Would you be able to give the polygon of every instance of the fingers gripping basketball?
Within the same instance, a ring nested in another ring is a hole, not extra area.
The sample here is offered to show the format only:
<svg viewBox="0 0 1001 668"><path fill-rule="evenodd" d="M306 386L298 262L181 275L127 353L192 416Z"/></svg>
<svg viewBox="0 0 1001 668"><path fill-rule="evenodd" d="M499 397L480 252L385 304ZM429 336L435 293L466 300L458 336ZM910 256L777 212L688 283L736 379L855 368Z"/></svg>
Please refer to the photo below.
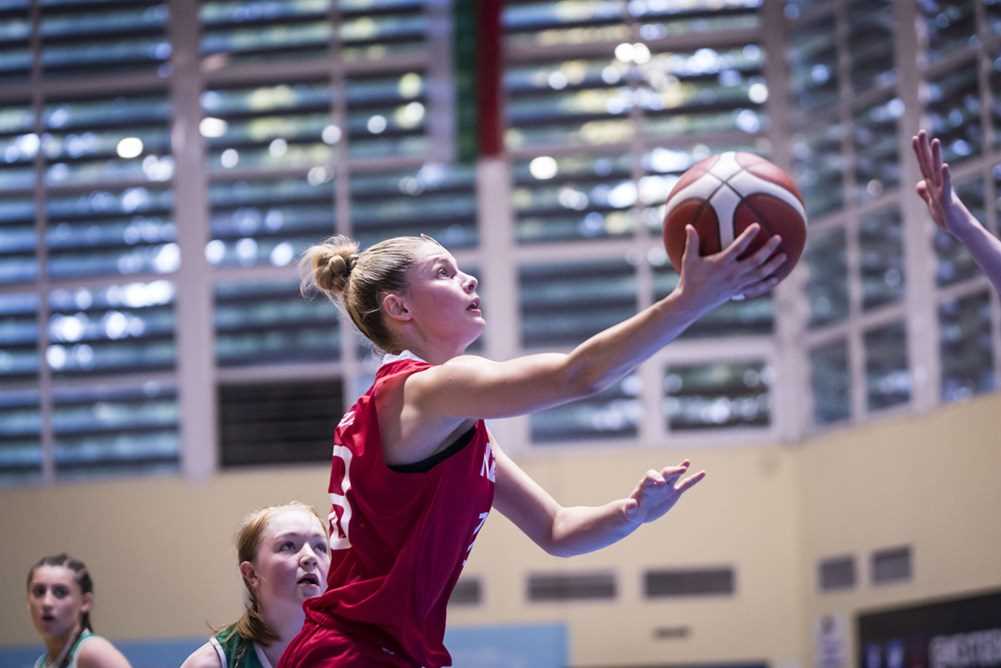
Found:
<svg viewBox="0 0 1001 668"><path fill-rule="evenodd" d="M757 252L772 235L780 235L783 241L775 252L787 255L787 261L778 268L775 277L781 281L793 269L802 253L806 236L806 214L798 188L784 171L761 157L749 153L727 152L702 160L684 173L667 198L663 230L665 247L673 266L680 272L686 244L686 227L691 224L697 232L700 256L714 254L725 248L749 226L757 221L763 229L742 253L741 258Z"/></svg>

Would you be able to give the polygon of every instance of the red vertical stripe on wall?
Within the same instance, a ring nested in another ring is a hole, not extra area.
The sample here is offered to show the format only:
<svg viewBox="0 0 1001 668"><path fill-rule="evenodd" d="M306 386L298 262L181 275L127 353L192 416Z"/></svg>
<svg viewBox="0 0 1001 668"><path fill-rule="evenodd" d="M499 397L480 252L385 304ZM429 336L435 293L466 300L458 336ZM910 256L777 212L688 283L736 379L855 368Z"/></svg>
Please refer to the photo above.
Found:
<svg viewBox="0 0 1001 668"><path fill-rule="evenodd" d="M479 154L483 157L497 156L503 152L503 103L501 87L503 59L503 42L501 22L503 0L470 0L479 3L477 27L477 51L476 55L477 69L477 93Z"/></svg>

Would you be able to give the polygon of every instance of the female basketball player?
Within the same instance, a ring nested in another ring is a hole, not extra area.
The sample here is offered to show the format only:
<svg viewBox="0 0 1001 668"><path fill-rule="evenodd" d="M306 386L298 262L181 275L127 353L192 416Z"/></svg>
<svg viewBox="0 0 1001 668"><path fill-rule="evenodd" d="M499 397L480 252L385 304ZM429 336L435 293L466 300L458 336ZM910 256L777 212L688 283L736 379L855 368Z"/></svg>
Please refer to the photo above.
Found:
<svg viewBox="0 0 1001 668"><path fill-rule="evenodd" d="M27 579L28 607L35 627L44 642L46 650L35 662L35 668L129 668L129 662L109 641L93 633L90 616L94 601L93 582L85 564L65 554L42 557L30 570Z"/></svg>
<svg viewBox="0 0 1001 668"><path fill-rule="evenodd" d="M772 288L785 256L775 253L780 240L776 237L748 258L738 260L760 227L752 224L727 250L700 258L697 233L690 226L679 286L672 294L629 319L590 338L568 354L537 354L502 362L462 354L485 329L476 279L462 272L449 252L428 237L401 237L384 241L357 255L358 245L341 236L309 249L301 261L305 288L315 287L342 303L355 324L375 345L388 353L371 386L345 415L335 431L330 487L332 561L327 593L306 602L306 623L281 659L280 668L379 666L446 666L452 661L443 644L447 601L494 501L498 509L543 549L554 555L569 556L601 549L665 514L705 473L685 477L690 463L648 471L630 495L593 507L562 507L493 442L482 420L526 414L591 395L619 380L708 311L739 293L752 298Z"/></svg>
<svg viewBox="0 0 1001 668"><path fill-rule="evenodd" d="M916 191L925 203L934 222L964 244L978 265L986 274L996 290L1001 294L1001 241L973 216L953 190L949 166L943 163L940 142L937 138L930 140L926 130L921 130L911 141L923 178L916 186Z"/></svg>
<svg viewBox="0 0 1001 668"><path fill-rule="evenodd" d="M249 601L240 620L219 632L197 650L182 664L182 668L270 668L277 665L280 656L302 625L304 617L302 605L305 600L324 592L330 560L327 536L323 523L309 506L296 502L284 505L265 508L248 515L241 527L237 539L239 566Z"/></svg>

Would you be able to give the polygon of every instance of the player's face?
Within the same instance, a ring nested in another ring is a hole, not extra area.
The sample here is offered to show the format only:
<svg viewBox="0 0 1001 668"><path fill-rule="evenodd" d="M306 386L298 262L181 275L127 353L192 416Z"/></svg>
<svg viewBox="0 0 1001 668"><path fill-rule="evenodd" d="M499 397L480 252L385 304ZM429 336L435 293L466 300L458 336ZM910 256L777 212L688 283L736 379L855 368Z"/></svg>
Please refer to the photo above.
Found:
<svg viewBox="0 0 1001 668"><path fill-rule="evenodd" d="M326 588L326 579L330 563L330 556L327 539L319 520L307 510L289 509L274 514L264 531L258 551L254 570L257 576L256 593L263 605L267 606L268 602L277 600L299 604L306 599L323 593Z"/></svg>
<svg viewBox="0 0 1001 668"><path fill-rule="evenodd" d="M28 589L28 605L34 626L42 637L64 637L74 632L83 612L89 611L92 597L83 594L75 579L75 575L73 571L63 566L53 566L43 565L35 569Z"/></svg>
<svg viewBox="0 0 1001 668"><path fill-rule="evenodd" d="M476 291L478 283L476 278L461 271L454 257L442 247L432 242L425 242L418 250L417 259L408 276L407 300L412 309L417 323L425 337L436 340L454 341L457 346L463 349L478 338L486 326L480 306L480 299Z"/></svg>

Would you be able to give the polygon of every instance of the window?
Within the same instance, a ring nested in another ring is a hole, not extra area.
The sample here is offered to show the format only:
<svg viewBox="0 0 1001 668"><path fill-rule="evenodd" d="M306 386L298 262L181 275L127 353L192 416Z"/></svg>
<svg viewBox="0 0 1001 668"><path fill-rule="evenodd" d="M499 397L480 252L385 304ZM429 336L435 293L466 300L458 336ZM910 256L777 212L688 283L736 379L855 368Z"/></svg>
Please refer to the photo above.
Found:
<svg viewBox="0 0 1001 668"><path fill-rule="evenodd" d="M218 387L218 400L221 452L221 464L223 468L243 467L251 465L328 462L331 455L333 431L345 408L340 379L309 381L297 378L294 382L256 382L252 384L223 384Z"/></svg>
<svg viewBox="0 0 1001 668"><path fill-rule="evenodd" d="M356 172L351 177L351 204L352 236L364 247L393 236L428 234L451 250L474 247L479 241L477 213L475 171L469 166L427 163L416 170L380 170L373 172Z"/></svg>
<svg viewBox="0 0 1001 668"><path fill-rule="evenodd" d="M990 292L983 291L942 303L939 307L940 352L942 361L941 394L943 401L955 401L977 394L994 390L998 387L995 365L991 315Z"/></svg>
<svg viewBox="0 0 1001 668"><path fill-rule="evenodd" d="M119 71L156 71L170 60L171 46L167 39L166 30L169 2L129 0L95 6L88 3L51 0L40 3L41 11L39 30L41 41L43 75L47 77L58 76L93 76Z"/></svg>
<svg viewBox="0 0 1001 668"><path fill-rule="evenodd" d="M532 602L583 601L584 600L614 600L617 595L616 579L613 573L571 573L569 574L530 574L527 583L527 599Z"/></svg>
<svg viewBox="0 0 1001 668"><path fill-rule="evenodd" d="M809 272L807 286L807 294L810 310L809 323L810 327L818 327L846 320L849 314L849 282L850 278L847 255L847 234L844 226L838 226L814 233L806 246L804 256Z"/></svg>
<svg viewBox="0 0 1001 668"><path fill-rule="evenodd" d="M47 363L55 376L82 376L106 373L126 373L172 369L175 363L174 323L174 285L165 279L146 283L132 283L112 285L100 288L62 288L52 291L49 296L50 314L48 324L50 343L46 352Z"/></svg>
<svg viewBox="0 0 1001 668"><path fill-rule="evenodd" d="M664 411L671 431L690 431L747 427L767 427L770 423L770 398L771 372L764 362L724 362L695 365L674 365L667 370L664 380Z"/></svg>
<svg viewBox="0 0 1001 668"><path fill-rule="evenodd" d="M903 225L899 210L894 206L865 214L861 218L859 228L860 266L862 293L862 309L868 310L902 300L904 296L905 280L904 268Z"/></svg>
<svg viewBox="0 0 1001 668"><path fill-rule="evenodd" d="M734 569L729 567L722 568L661 569L645 571L644 576L644 597L649 598L708 596L733 595L736 590Z"/></svg>
<svg viewBox="0 0 1001 668"><path fill-rule="evenodd" d="M639 397L640 391L640 381L638 376L630 375L610 388L594 396L530 415L532 440L538 444L573 443L580 440L619 438L632 438L638 436L642 413Z"/></svg>
<svg viewBox="0 0 1001 668"><path fill-rule="evenodd" d="M978 60L973 58L956 67L930 79L927 88L928 92L927 111L929 119L929 131L941 140L944 160L951 163L957 163L981 154L984 148L984 133L981 117L981 98L978 85Z"/></svg>
<svg viewBox="0 0 1001 668"><path fill-rule="evenodd" d="M124 189L99 189L80 194L54 195L47 198L46 244L48 249L48 273L52 278L65 278L104 275L147 273L169 274L177 270L181 261L177 244L172 190L157 187L137 186Z"/></svg>
<svg viewBox="0 0 1001 668"><path fill-rule="evenodd" d="M205 90L201 97L203 116L198 129L205 138L208 167L213 173L236 169L259 168L274 169L296 167L324 166L330 160L331 148L341 138L341 130L331 122L332 96L327 80L308 80L234 87L216 87ZM327 180L319 178L319 172L313 172L313 182Z"/></svg>
<svg viewBox="0 0 1001 668"><path fill-rule="evenodd" d="M903 322L899 321L867 330L863 336L866 362L865 369L865 379L867 406L870 411L878 411L910 401L911 381L907 358L908 353L906 329Z"/></svg>
<svg viewBox="0 0 1001 668"><path fill-rule="evenodd" d="M910 580L912 576L912 552L909 546L887 548L873 552L871 556L871 575L873 584L885 584Z"/></svg>
<svg viewBox="0 0 1001 668"><path fill-rule="evenodd" d="M850 77L853 93L860 96L872 89L892 85L896 80L896 73L894 65L894 39L893 28L895 23L893 2L889 0L849 0L846 9L848 27L847 52L850 58Z"/></svg>
<svg viewBox="0 0 1001 668"><path fill-rule="evenodd" d="M932 62L940 61L958 50L978 44L977 37L975 0L919 0L917 6L924 17L927 34L927 53Z"/></svg>
<svg viewBox="0 0 1001 668"><path fill-rule="evenodd" d="M215 299L216 361L222 367L284 362L337 361L341 352L339 325L336 307L321 295L307 301L299 293L299 284L294 281L253 281L252 280L226 281L216 284Z"/></svg>
<svg viewBox="0 0 1001 668"><path fill-rule="evenodd" d="M334 190L323 173L322 178L262 177L232 181L217 181L209 186L210 223L212 239L206 246L206 256L211 264L225 266L265 266L284 267L293 265L306 248L334 234L335 228Z"/></svg>
<svg viewBox="0 0 1001 668"><path fill-rule="evenodd" d="M846 590L854 588L857 578L855 560L851 555L824 559L818 563L818 589L822 592L828 592Z"/></svg>
<svg viewBox="0 0 1001 668"><path fill-rule="evenodd" d="M12 390L0 390L0 485L17 482L35 481L41 478L42 472L40 398L38 389Z"/></svg>
<svg viewBox="0 0 1001 668"><path fill-rule="evenodd" d="M897 142L897 120L903 112L904 106L899 98L891 98L856 110L853 117L854 127L853 137L855 152L855 164L856 200L862 202L878 197L887 191L897 188L900 182L900 166Z"/></svg>
<svg viewBox="0 0 1001 668"><path fill-rule="evenodd" d="M117 94L104 93L85 98L47 99L42 117L44 133L40 144L46 160L45 183L50 186L96 184L112 181L132 180L141 181L168 181L173 174L173 159L170 146L169 127L171 112L166 93L162 91Z"/></svg>
<svg viewBox="0 0 1001 668"><path fill-rule="evenodd" d="M637 293L634 267L625 260L616 259L568 263L551 263L523 266L519 273L522 344L524 348L550 348L576 344L596 333L635 314L637 306Z"/></svg>
<svg viewBox="0 0 1001 668"><path fill-rule="evenodd" d="M152 382L138 382L121 387L57 387L54 395L53 426L55 449L54 456L57 478L75 478L101 474L149 472L175 472L179 463L179 417L176 388Z"/></svg>
<svg viewBox="0 0 1001 668"><path fill-rule="evenodd" d="M852 416L852 375L847 342L842 339L813 348L809 354L811 362L811 384L813 400L813 415L815 423L819 425L826 425L846 420Z"/></svg>

